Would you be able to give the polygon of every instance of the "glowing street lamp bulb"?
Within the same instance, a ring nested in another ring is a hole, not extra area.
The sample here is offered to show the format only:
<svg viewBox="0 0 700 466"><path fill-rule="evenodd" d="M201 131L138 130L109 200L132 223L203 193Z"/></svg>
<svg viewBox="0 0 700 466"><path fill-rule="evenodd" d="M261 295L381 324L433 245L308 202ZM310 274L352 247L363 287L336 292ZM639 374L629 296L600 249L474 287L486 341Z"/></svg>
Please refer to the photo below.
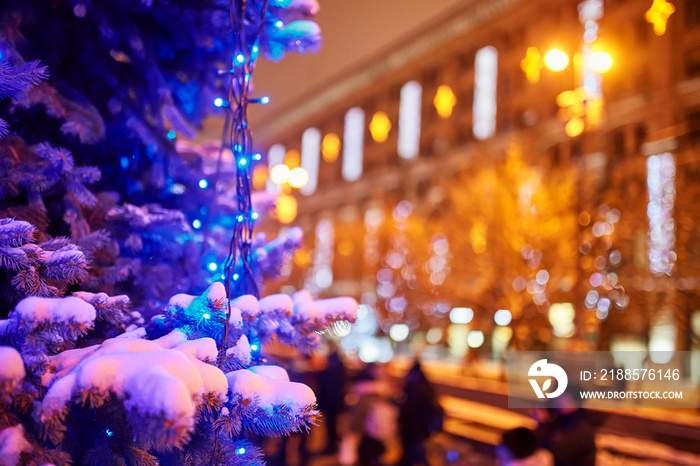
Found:
<svg viewBox="0 0 700 466"><path fill-rule="evenodd" d="M309 176L306 170L302 168L295 168L289 173L288 180L291 187L296 188L300 188L306 185L309 179Z"/></svg>
<svg viewBox="0 0 700 466"><path fill-rule="evenodd" d="M612 66L612 60L611 56L607 53L603 51L599 51L593 53L590 58L590 64L593 69L597 72L602 73L607 72Z"/></svg>
<svg viewBox="0 0 700 466"><path fill-rule="evenodd" d="M290 171L288 167L282 163L278 165L274 166L270 172L270 179L276 184L280 185L286 183L288 180L290 175Z"/></svg>
<svg viewBox="0 0 700 466"><path fill-rule="evenodd" d="M568 55L564 52L560 50L556 49L552 49L546 53L544 59L546 67L552 71L558 72L563 70L567 68L569 63L569 59Z"/></svg>

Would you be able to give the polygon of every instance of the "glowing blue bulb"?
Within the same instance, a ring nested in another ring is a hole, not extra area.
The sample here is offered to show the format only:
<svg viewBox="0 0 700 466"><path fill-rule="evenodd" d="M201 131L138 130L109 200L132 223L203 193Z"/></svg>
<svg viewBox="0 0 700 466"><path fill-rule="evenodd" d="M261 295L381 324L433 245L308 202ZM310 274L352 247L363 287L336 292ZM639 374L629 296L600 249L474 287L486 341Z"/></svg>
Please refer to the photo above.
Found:
<svg viewBox="0 0 700 466"><path fill-rule="evenodd" d="M112 437L114 434L114 432L109 429L106 429L105 432L108 437Z"/></svg>
<svg viewBox="0 0 700 466"><path fill-rule="evenodd" d="M244 63L245 59L244 55L242 54L238 54L235 59L238 64L240 64Z"/></svg>
<svg viewBox="0 0 700 466"><path fill-rule="evenodd" d="M253 351L257 351L258 349L258 345L254 344L252 346L251 344L251 348Z"/></svg>
<svg viewBox="0 0 700 466"><path fill-rule="evenodd" d="M217 264L213 262L208 264L208 269L211 271L215 271L217 268Z"/></svg>
<svg viewBox="0 0 700 466"><path fill-rule="evenodd" d="M270 100L271 99L267 96L263 96L260 100L261 103L264 104L268 104Z"/></svg>
<svg viewBox="0 0 700 466"><path fill-rule="evenodd" d="M130 162L128 157L124 156L123 155L120 159L120 165L123 169L127 169L129 166Z"/></svg>
<svg viewBox="0 0 700 466"><path fill-rule="evenodd" d="M262 154L258 153L252 155L252 160L256 161L260 161L262 158Z"/></svg>
<svg viewBox="0 0 700 466"><path fill-rule="evenodd" d="M278 28L280 28L284 25L283 21L279 20L275 22L275 26Z"/></svg>
<svg viewBox="0 0 700 466"><path fill-rule="evenodd" d="M207 320L211 318L209 317L211 317L209 313L204 313L202 317L205 319L207 319Z"/></svg>
<svg viewBox="0 0 700 466"><path fill-rule="evenodd" d="M203 189L207 188L208 184L208 181L205 179L200 179L199 184L198 182L199 187Z"/></svg>
<svg viewBox="0 0 700 466"><path fill-rule="evenodd" d="M195 229L199 229L201 226L201 221L199 219L195 219L192 223L192 224Z"/></svg>
<svg viewBox="0 0 700 466"><path fill-rule="evenodd" d="M242 145L238 144L235 144L234 147L234 152L238 153L242 151Z"/></svg>
<svg viewBox="0 0 700 466"><path fill-rule="evenodd" d="M241 447L241 448L236 449L236 453L239 455L241 455L245 454L246 451L245 448Z"/></svg>
<svg viewBox="0 0 700 466"><path fill-rule="evenodd" d="M252 48L252 52L254 53L258 53L259 49L257 45L254 45Z"/></svg>
<svg viewBox="0 0 700 466"><path fill-rule="evenodd" d="M233 273L233 280L236 281L239 279L239 274L235 273L234 275Z"/></svg>
<svg viewBox="0 0 700 466"><path fill-rule="evenodd" d="M169 130L166 135L168 139L172 140L176 138L177 135L175 131L173 130Z"/></svg>
<svg viewBox="0 0 700 466"><path fill-rule="evenodd" d="M252 212L251 214L251 218L254 220L258 219L259 218L259 214L256 212Z"/></svg>
<svg viewBox="0 0 700 466"><path fill-rule="evenodd" d="M217 107L221 107L224 103L223 99L221 98L215 98L214 101L214 105Z"/></svg>
<svg viewBox="0 0 700 466"><path fill-rule="evenodd" d="M240 166L246 166L247 164L247 160L246 158L242 158L238 160L240 161L238 162Z"/></svg>
<svg viewBox="0 0 700 466"><path fill-rule="evenodd" d="M240 222L242 222L244 220L244 216L241 214L240 213L237 217L237 221Z"/></svg>

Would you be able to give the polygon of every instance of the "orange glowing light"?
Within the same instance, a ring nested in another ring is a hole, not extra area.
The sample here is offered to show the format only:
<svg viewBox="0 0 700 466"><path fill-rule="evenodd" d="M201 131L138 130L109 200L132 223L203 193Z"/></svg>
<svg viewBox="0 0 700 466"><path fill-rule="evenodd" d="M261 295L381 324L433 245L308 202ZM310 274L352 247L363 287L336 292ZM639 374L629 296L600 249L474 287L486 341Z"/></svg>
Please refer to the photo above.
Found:
<svg viewBox="0 0 700 466"><path fill-rule="evenodd" d="M666 0L653 0L653 3L649 10L646 11L644 16L646 21L653 25L653 28L656 35L660 36L664 34L666 30L669 17L676 11L674 5Z"/></svg>
<svg viewBox="0 0 700 466"><path fill-rule="evenodd" d="M544 65L541 54L538 48L532 46L527 49L525 58L521 60L521 68L526 75L527 80L531 83L537 83L540 78L540 72Z"/></svg>
<svg viewBox="0 0 700 466"><path fill-rule="evenodd" d="M262 164L255 166L252 175L252 180L254 189L259 190L264 189L267 181L268 175L268 170L266 166Z"/></svg>
<svg viewBox="0 0 700 466"><path fill-rule="evenodd" d="M291 170L292 170L300 166L300 159L301 157L299 151L295 150L288 150L285 156L285 164Z"/></svg>
<svg viewBox="0 0 700 466"><path fill-rule="evenodd" d="M275 215L280 222L284 224L290 223L296 218L297 214L297 201L293 196L289 195L281 195L278 199L276 203Z"/></svg>
<svg viewBox="0 0 700 466"><path fill-rule="evenodd" d="M579 117L575 117L568 121L565 127L565 133L570 137L575 137L579 135L583 132L585 125L583 120Z"/></svg>
<svg viewBox="0 0 700 466"><path fill-rule="evenodd" d="M377 142L381 143L387 140L389 132L392 126L388 116L385 112L378 111L374 114L371 121L369 125L369 129L373 139Z"/></svg>
<svg viewBox="0 0 700 466"><path fill-rule="evenodd" d="M323 159L326 162L331 163L336 161L340 152L341 143L338 135L334 133L329 133L324 136L321 148Z"/></svg>
<svg viewBox="0 0 700 466"><path fill-rule="evenodd" d="M453 109L457 101L455 94L449 86L445 85L441 85L438 89L433 102L439 116L443 118L449 118L452 114Z"/></svg>

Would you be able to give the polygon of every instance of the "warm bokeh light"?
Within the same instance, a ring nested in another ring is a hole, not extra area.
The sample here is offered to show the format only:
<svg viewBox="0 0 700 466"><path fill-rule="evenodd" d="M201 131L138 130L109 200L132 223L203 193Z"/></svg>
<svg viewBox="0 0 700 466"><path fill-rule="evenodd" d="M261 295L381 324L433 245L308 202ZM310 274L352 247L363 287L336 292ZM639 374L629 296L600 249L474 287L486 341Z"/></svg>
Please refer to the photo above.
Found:
<svg viewBox="0 0 700 466"><path fill-rule="evenodd" d="M310 252L306 249L299 249L294 253L293 260L295 264L301 267L305 267L309 265L310 261Z"/></svg>
<svg viewBox="0 0 700 466"><path fill-rule="evenodd" d="M590 64L593 69L597 72L602 73L607 72L612 66L612 60L611 56L607 53L603 51L597 51L592 54L590 58Z"/></svg>
<svg viewBox="0 0 700 466"><path fill-rule="evenodd" d="M341 144L340 139L338 135L334 133L329 133L324 136L321 148L323 160L326 162L331 163L336 161L338 157L340 150Z"/></svg>
<svg viewBox="0 0 700 466"><path fill-rule="evenodd" d="M306 185L309 179L309 176L306 170L298 167L291 170L288 176L288 181L291 187L296 188L300 188Z"/></svg>
<svg viewBox="0 0 700 466"><path fill-rule="evenodd" d="M297 200L293 196L284 194L279 197L276 203L275 216L281 223L286 224L290 223L296 218L297 212Z"/></svg>
<svg viewBox="0 0 700 466"><path fill-rule="evenodd" d="M377 142L381 143L387 140L389 132L392 126L390 121L386 113L379 111L374 114L371 121L369 125L369 129L373 139Z"/></svg>
<svg viewBox="0 0 700 466"><path fill-rule="evenodd" d="M665 33L667 26L668 19L675 11L674 5L666 0L654 0L652 6L645 13L645 20L653 25L653 28L656 35L660 36Z"/></svg>
<svg viewBox="0 0 700 466"><path fill-rule="evenodd" d="M570 137L574 137L579 136L583 132L585 125L583 120L579 117L575 117L568 121L565 126L565 130L566 134Z"/></svg>
<svg viewBox="0 0 700 466"><path fill-rule="evenodd" d="M540 50L536 47L531 46L527 49L525 58L521 62L521 68L526 75L527 80L531 83L537 83L540 78L540 72L544 65Z"/></svg>
<svg viewBox="0 0 700 466"><path fill-rule="evenodd" d="M281 164L273 167L270 173L270 179L276 184L280 185L286 183L288 180L290 175L290 171L289 167L283 164Z"/></svg>
<svg viewBox="0 0 700 466"><path fill-rule="evenodd" d="M350 240L343 240L338 243L337 250L338 248L338 253L343 256L349 256L354 252L355 246L354 242Z"/></svg>
<svg viewBox="0 0 700 466"><path fill-rule="evenodd" d="M450 87L446 85L440 85L437 91L433 102L439 116L443 118L451 117L453 109L456 104L456 96Z"/></svg>
<svg viewBox="0 0 700 466"><path fill-rule="evenodd" d="M567 68L569 64L569 59L568 55L564 52L560 50L556 49L552 49L545 54L544 60L546 67L552 71L558 72L563 70Z"/></svg>
<svg viewBox="0 0 700 466"><path fill-rule="evenodd" d="M254 189L261 190L265 189L266 184L268 176L268 171L267 167L263 164L258 164L254 169L252 175L252 181Z"/></svg>
<svg viewBox="0 0 700 466"><path fill-rule="evenodd" d="M292 149L286 152L285 159L285 163L291 170L296 168L300 166L300 162L301 158L300 152Z"/></svg>

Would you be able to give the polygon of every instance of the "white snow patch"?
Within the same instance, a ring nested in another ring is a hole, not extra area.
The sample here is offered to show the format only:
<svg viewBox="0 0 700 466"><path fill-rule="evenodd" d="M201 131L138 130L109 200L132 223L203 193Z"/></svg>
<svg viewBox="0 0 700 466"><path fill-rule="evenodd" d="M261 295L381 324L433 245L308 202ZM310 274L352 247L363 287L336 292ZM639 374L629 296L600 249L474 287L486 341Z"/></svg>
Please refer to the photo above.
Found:
<svg viewBox="0 0 700 466"><path fill-rule="evenodd" d="M226 355L234 358L243 364L249 364L252 358L251 355L251 350L249 342L246 336L242 335L234 346L226 350Z"/></svg>
<svg viewBox="0 0 700 466"><path fill-rule="evenodd" d="M254 296L250 295L244 295L235 299L231 302L231 306L240 310L242 315L245 317L252 317L256 316L259 308L258 305L258 300Z"/></svg>
<svg viewBox="0 0 700 466"><path fill-rule="evenodd" d="M288 405L294 413L298 414L306 407L315 403L316 399L312 390L304 384L275 379L254 373L252 370L244 369L225 374L229 385L229 390L233 395L238 395L270 413L275 405Z"/></svg>
<svg viewBox="0 0 700 466"><path fill-rule="evenodd" d="M285 369L281 367L272 365L260 365L251 367L248 369L256 374L265 376L266 377L277 380L288 381L290 380L288 374Z"/></svg>
<svg viewBox="0 0 700 466"><path fill-rule="evenodd" d="M173 348L182 352L193 359L197 359L201 361L215 361L218 354L216 343L214 339L206 337L200 339L183 342Z"/></svg>
<svg viewBox="0 0 700 466"><path fill-rule="evenodd" d="M273 294L260 299L258 305L260 312L270 313L274 311L284 311L285 314L291 315L294 303L291 298L285 294Z"/></svg>
<svg viewBox="0 0 700 466"><path fill-rule="evenodd" d="M18 462L22 452L29 452L33 449L24 436L24 430L23 425L19 424L15 426L6 428L0 431L0 464L4 466L15 466Z"/></svg>
<svg viewBox="0 0 700 466"><path fill-rule="evenodd" d="M70 296L62 298L51 298L29 297L22 300L15 306L15 312L23 323L33 329L42 324L49 323L74 323L84 325L89 328L93 326L96 314L93 306L78 297Z"/></svg>
<svg viewBox="0 0 700 466"><path fill-rule="evenodd" d="M0 380L4 381L8 381L13 384L20 382L26 375L24 364L20 354L17 350L11 347L4 346L0 346Z"/></svg>
<svg viewBox="0 0 700 466"><path fill-rule="evenodd" d="M189 307L197 296L190 295L182 293L183 294L177 294L171 297L168 302L168 305L175 306L185 309Z"/></svg>

